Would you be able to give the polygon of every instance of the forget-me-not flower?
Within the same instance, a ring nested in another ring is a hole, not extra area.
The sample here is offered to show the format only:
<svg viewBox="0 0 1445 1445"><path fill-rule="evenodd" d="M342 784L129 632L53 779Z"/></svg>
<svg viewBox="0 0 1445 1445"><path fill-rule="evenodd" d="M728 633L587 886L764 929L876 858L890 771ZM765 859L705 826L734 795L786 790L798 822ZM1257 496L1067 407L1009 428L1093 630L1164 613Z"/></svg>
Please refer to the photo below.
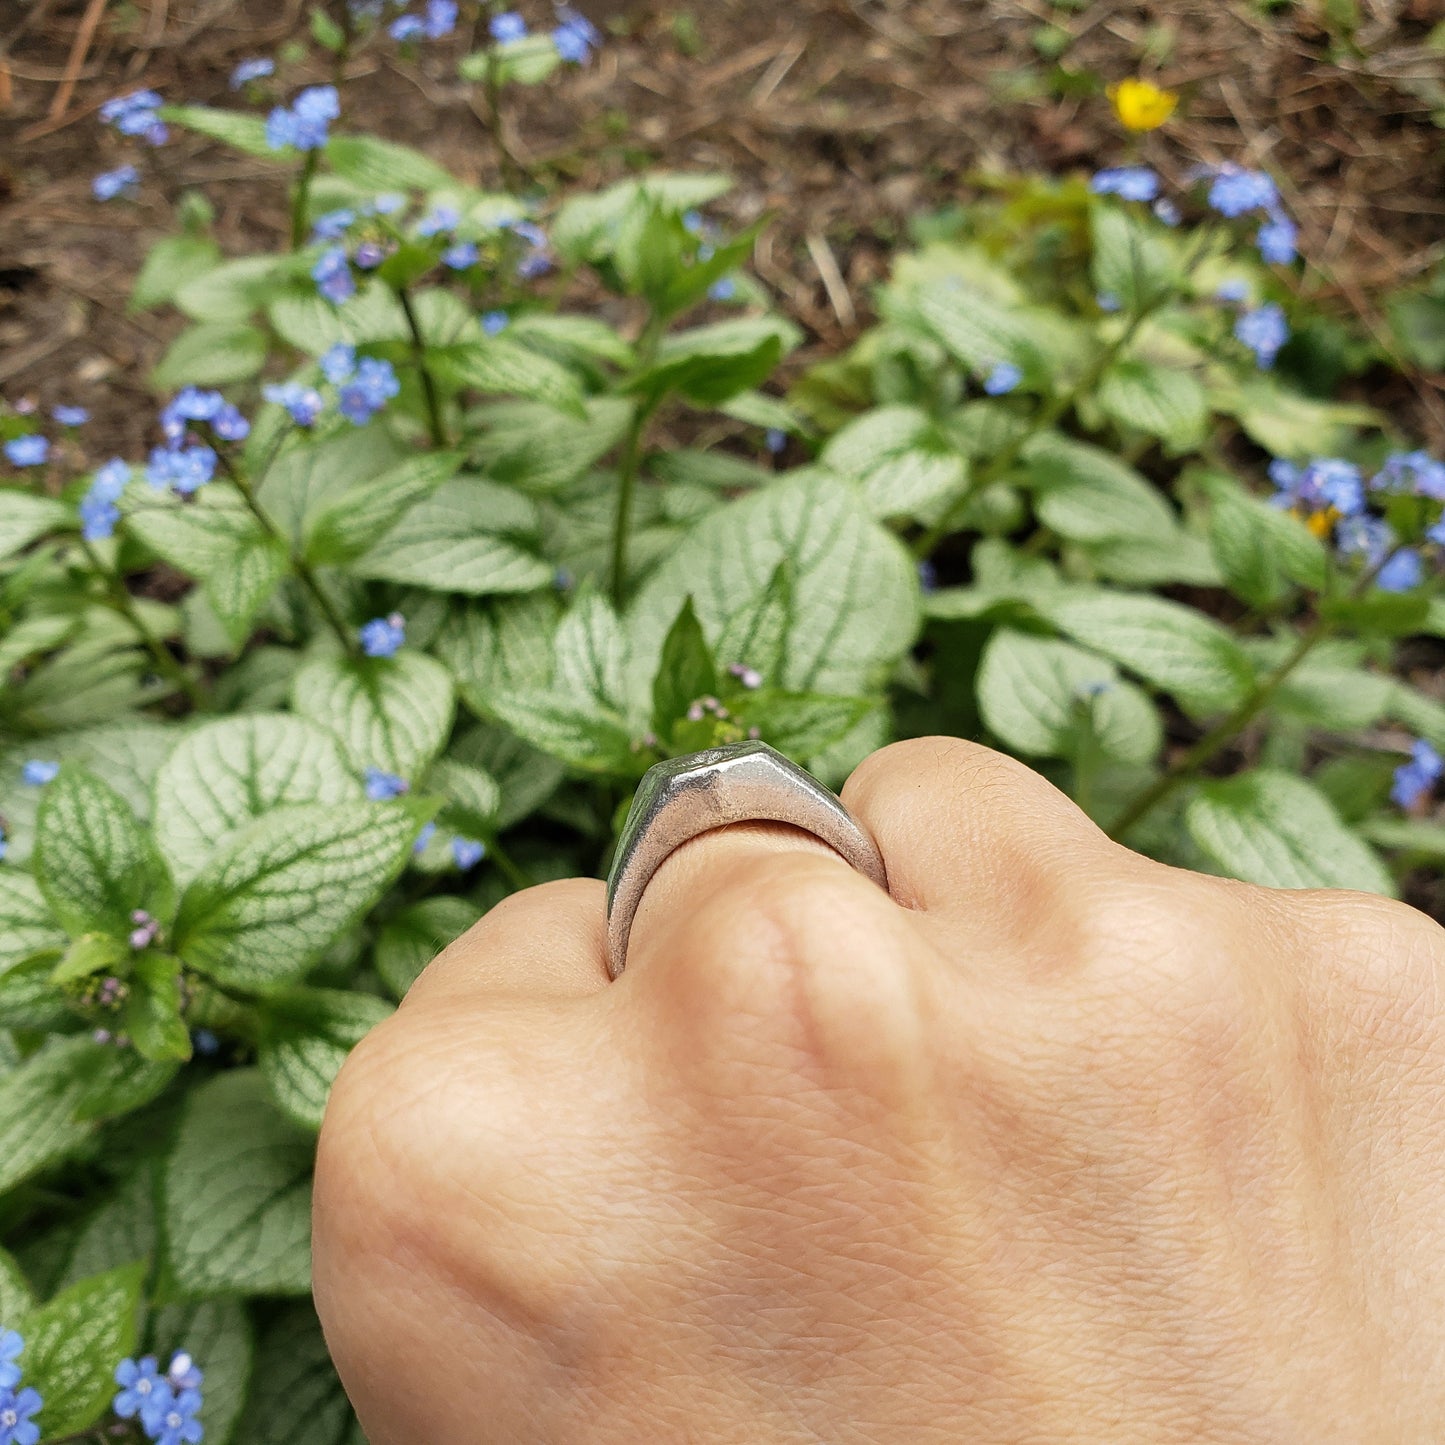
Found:
<svg viewBox="0 0 1445 1445"><path fill-rule="evenodd" d="M475 242L463 241L454 244L441 253L441 262L450 269L459 271L475 266L480 256Z"/></svg>
<svg viewBox="0 0 1445 1445"><path fill-rule="evenodd" d="M1151 168L1140 166L1103 168L1093 176L1089 186L1095 194L1105 195L1112 194L1129 201L1145 202L1154 200L1159 194L1159 176Z"/></svg>
<svg viewBox="0 0 1445 1445"><path fill-rule="evenodd" d="M90 412L84 407L68 405L58 405L52 409L52 417L59 424L66 427L78 427L85 424L90 418Z"/></svg>
<svg viewBox="0 0 1445 1445"><path fill-rule="evenodd" d="M338 407L342 414L355 425L364 425L393 398L399 393L400 383L390 362L386 360L366 357L358 362L355 375L341 385L338 391Z"/></svg>
<svg viewBox="0 0 1445 1445"><path fill-rule="evenodd" d="M1272 178L1265 172L1252 170L1233 165L1223 165L1214 170L1207 200L1210 207L1220 214L1232 218L1257 210L1270 210L1278 203L1278 191Z"/></svg>
<svg viewBox="0 0 1445 1445"><path fill-rule="evenodd" d="M142 1424L151 1440L157 1445L196 1445L203 1439L204 1429L197 1416L202 1406L202 1397L199 1391L192 1389L174 1393L169 1385L164 1385L165 1395L157 1394L142 1412Z"/></svg>
<svg viewBox="0 0 1445 1445"><path fill-rule="evenodd" d="M421 829L413 845L414 854L421 854L428 846L436 834L437 826L435 822L428 822Z"/></svg>
<svg viewBox="0 0 1445 1445"><path fill-rule="evenodd" d="M452 841L451 847L454 860L458 868L464 871L470 870L486 855L485 845L478 841L457 835Z"/></svg>
<svg viewBox="0 0 1445 1445"><path fill-rule="evenodd" d="M510 318L505 311L493 310L482 314L481 323L484 334L494 336L505 330L510 323Z"/></svg>
<svg viewBox="0 0 1445 1445"><path fill-rule="evenodd" d="M558 6L557 13L561 23L552 32L553 43L560 58L570 63L581 64L587 62L592 50L601 45L601 35L587 18L568 5Z"/></svg>
<svg viewBox="0 0 1445 1445"><path fill-rule="evenodd" d="M0 1445L36 1445L40 1438L39 1426L31 1418L43 1405L42 1396L33 1388L28 1386L18 1391L0 1388Z"/></svg>
<svg viewBox="0 0 1445 1445"><path fill-rule="evenodd" d="M218 458L213 449L205 445L194 445L185 449L158 448L152 449L146 470L146 481L157 490L173 489L184 496L193 493L213 478Z"/></svg>
<svg viewBox="0 0 1445 1445"><path fill-rule="evenodd" d="M525 38L528 33L528 28L522 16L513 10L494 15L489 23L489 32L493 40L503 44L514 42Z"/></svg>
<svg viewBox="0 0 1445 1445"><path fill-rule="evenodd" d="M272 149L279 150L289 147L304 151L321 149L327 142L329 122L340 116L339 93L334 85L307 87L298 95L290 107L275 107L266 121L266 139Z"/></svg>
<svg viewBox="0 0 1445 1445"><path fill-rule="evenodd" d="M94 197L101 201L108 201L123 193L133 190L139 181L139 173L134 165L126 164L111 171L100 173L92 179L92 192Z"/></svg>
<svg viewBox="0 0 1445 1445"><path fill-rule="evenodd" d="M122 1387L112 1401L113 1412L122 1419L133 1419L150 1405L158 1394L170 1395L169 1387L159 1373L155 1356L144 1356L138 1360L130 1358L122 1360L115 1368L113 1380Z"/></svg>
<svg viewBox="0 0 1445 1445"><path fill-rule="evenodd" d="M1375 579L1375 584L1383 591L1396 593L1409 591L1419 585L1423 577L1423 566L1419 552L1414 547L1402 547L1395 551L1380 568Z"/></svg>
<svg viewBox="0 0 1445 1445"><path fill-rule="evenodd" d="M226 400L220 392L190 386L175 395L159 414L162 432L173 446L178 446L185 438L189 423L197 422L207 424L217 436L224 440L243 441L250 431L249 423L237 408Z"/></svg>
<svg viewBox="0 0 1445 1445"><path fill-rule="evenodd" d="M1395 770L1390 795L1392 801L1402 808L1411 809L1432 790L1445 771L1445 760L1427 740L1419 739L1412 746L1410 759Z"/></svg>
<svg viewBox="0 0 1445 1445"><path fill-rule="evenodd" d="M339 208L322 214L313 221L312 238L319 240L337 240L355 223L357 218L354 210L347 208Z"/></svg>
<svg viewBox="0 0 1445 1445"><path fill-rule="evenodd" d="M143 89L112 99L101 106L99 113L101 121L128 136L141 136L153 145L164 144L170 133L158 113L164 101L155 90Z"/></svg>
<svg viewBox="0 0 1445 1445"><path fill-rule="evenodd" d="M1267 263L1283 265L1293 262L1298 256L1298 229L1293 222L1281 214L1276 214L1260 228L1256 238L1256 245L1261 256Z"/></svg>
<svg viewBox="0 0 1445 1445"><path fill-rule="evenodd" d="M1253 352L1258 366L1262 369L1271 368L1278 353L1288 339L1289 329L1282 309L1277 303L1267 303L1259 307L1243 312L1236 321L1234 331L1235 337Z"/></svg>
<svg viewBox="0 0 1445 1445"><path fill-rule="evenodd" d="M336 305L342 304L355 294L356 287L345 248L334 246L323 251L313 266L311 274L321 295Z"/></svg>
<svg viewBox="0 0 1445 1445"><path fill-rule="evenodd" d="M364 654L371 657L392 657L405 645L405 621L401 613L393 613L387 616L371 619L360 627L358 635Z"/></svg>
<svg viewBox="0 0 1445 1445"><path fill-rule="evenodd" d="M29 786L45 786L56 778L60 771L60 763L50 760L33 758L26 761L22 768L22 781Z"/></svg>
<svg viewBox="0 0 1445 1445"><path fill-rule="evenodd" d="M416 231L418 236L429 237L453 231L460 224L461 214L456 208L448 205L438 205L433 207L417 222Z"/></svg>
<svg viewBox="0 0 1445 1445"><path fill-rule="evenodd" d="M282 406L297 426L308 428L315 424L324 409L325 402L320 392L299 382L292 381L278 384L268 384L262 387L263 398L267 401Z"/></svg>
<svg viewBox="0 0 1445 1445"><path fill-rule="evenodd" d="M409 783L399 776L374 767L368 767L365 773L365 791L367 798L373 801L384 801L393 799L409 792Z"/></svg>
<svg viewBox="0 0 1445 1445"><path fill-rule="evenodd" d="M1023 374L1018 366L1010 362L998 362L991 370L983 382L983 389L988 395L997 396L1013 391L1021 382Z"/></svg>
<svg viewBox="0 0 1445 1445"><path fill-rule="evenodd" d="M0 1389L11 1389L21 1381L23 1370L16 1362L24 1350L25 1342L23 1338L17 1331L7 1328L0 1332Z"/></svg>
<svg viewBox="0 0 1445 1445"><path fill-rule="evenodd" d="M29 467L43 464L48 458L50 447L49 440L38 434L29 434L6 441L3 449L6 457L15 467Z"/></svg>
<svg viewBox="0 0 1445 1445"><path fill-rule="evenodd" d="M263 57L258 57L241 61L232 71L229 82L230 89L238 90L255 81L268 77L275 72L275 64L273 60Z"/></svg>
<svg viewBox="0 0 1445 1445"><path fill-rule="evenodd" d="M340 385L355 373L357 360L354 346L338 341L319 358L318 364L325 379L333 385Z"/></svg>

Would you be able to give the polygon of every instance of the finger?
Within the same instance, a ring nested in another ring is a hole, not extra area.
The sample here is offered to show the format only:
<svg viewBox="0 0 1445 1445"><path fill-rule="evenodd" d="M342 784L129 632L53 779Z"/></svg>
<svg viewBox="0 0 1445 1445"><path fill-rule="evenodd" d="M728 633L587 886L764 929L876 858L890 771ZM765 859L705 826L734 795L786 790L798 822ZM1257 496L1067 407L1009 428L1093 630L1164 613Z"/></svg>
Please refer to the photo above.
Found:
<svg viewBox="0 0 1445 1445"><path fill-rule="evenodd" d="M542 884L507 897L447 948L424 971L407 995L407 1004L447 1005L470 1004L499 998L558 999L587 997L608 983L605 947L605 886L597 879L571 879Z"/></svg>
<svg viewBox="0 0 1445 1445"><path fill-rule="evenodd" d="M991 749L956 738L930 737L898 743L875 752L856 769L842 790L842 799L884 854L892 897L906 907L979 919L1036 912L1062 876L1080 877L1101 864L1117 866L1127 851L1114 844L1072 801L1032 769Z"/></svg>

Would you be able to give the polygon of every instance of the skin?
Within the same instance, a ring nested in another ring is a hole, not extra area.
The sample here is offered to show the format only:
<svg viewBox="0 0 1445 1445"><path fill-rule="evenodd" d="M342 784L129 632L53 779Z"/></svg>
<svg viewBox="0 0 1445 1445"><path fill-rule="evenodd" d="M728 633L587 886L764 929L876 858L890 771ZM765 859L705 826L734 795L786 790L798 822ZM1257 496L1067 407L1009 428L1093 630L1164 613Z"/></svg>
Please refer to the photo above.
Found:
<svg viewBox="0 0 1445 1445"><path fill-rule="evenodd" d="M807 836L769 824L718 830L675 852L648 886L620 980L605 977L602 884L584 879L546 885L509 898L430 965L397 1014L357 1048L334 1088L320 1143L315 1208L315 1293L331 1349L372 1445L635 1445L654 1442L1160 1445L1164 1442L1440 1442L1445 1419L1445 932L1415 910L1370 895L1267 890L1166 868L1112 843L1062 795L1020 763L959 740L927 739L887 747L857 769L842 796L886 857L892 899Z"/></svg>

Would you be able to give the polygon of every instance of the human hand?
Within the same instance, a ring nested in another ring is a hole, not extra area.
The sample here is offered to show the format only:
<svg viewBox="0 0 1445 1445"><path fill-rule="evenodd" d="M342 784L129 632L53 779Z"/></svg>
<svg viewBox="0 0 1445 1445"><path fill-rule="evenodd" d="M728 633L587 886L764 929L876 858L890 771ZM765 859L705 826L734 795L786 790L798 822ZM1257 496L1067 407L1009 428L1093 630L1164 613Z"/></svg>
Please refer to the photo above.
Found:
<svg viewBox="0 0 1445 1445"><path fill-rule="evenodd" d="M373 1445L853 1442L1439 1442L1445 1432L1445 933L1416 911L1368 895L1278 892L1169 869L1110 843L1071 803L1023 765L968 743L930 738L885 749L862 764L842 796L887 860L892 900L805 834L754 824L703 835L670 857L648 887L633 930L626 973L607 983L601 882L553 883L509 898L430 966L397 1014L356 1050L335 1086L320 1143L314 1284L329 1344Z"/></svg>

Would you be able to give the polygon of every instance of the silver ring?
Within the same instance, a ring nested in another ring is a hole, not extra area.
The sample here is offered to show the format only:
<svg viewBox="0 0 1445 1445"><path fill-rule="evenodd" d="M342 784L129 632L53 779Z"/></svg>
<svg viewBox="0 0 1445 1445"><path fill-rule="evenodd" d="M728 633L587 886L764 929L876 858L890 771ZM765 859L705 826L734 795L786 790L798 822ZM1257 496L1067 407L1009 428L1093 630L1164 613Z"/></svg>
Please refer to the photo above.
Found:
<svg viewBox="0 0 1445 1445"><path fill-rule="evenodd" d="M609 975L615 980L624 969L631 927L644 890L664 859L682 844L707 831L741 821L762 820L787 823L815 835L839 853L850 865L887 891L885 863L873 841L854 820L838 798L803 769L762 742L750 741L699 752L658 763L641 780L620 836L607 887L607 934Z"/></svg>

